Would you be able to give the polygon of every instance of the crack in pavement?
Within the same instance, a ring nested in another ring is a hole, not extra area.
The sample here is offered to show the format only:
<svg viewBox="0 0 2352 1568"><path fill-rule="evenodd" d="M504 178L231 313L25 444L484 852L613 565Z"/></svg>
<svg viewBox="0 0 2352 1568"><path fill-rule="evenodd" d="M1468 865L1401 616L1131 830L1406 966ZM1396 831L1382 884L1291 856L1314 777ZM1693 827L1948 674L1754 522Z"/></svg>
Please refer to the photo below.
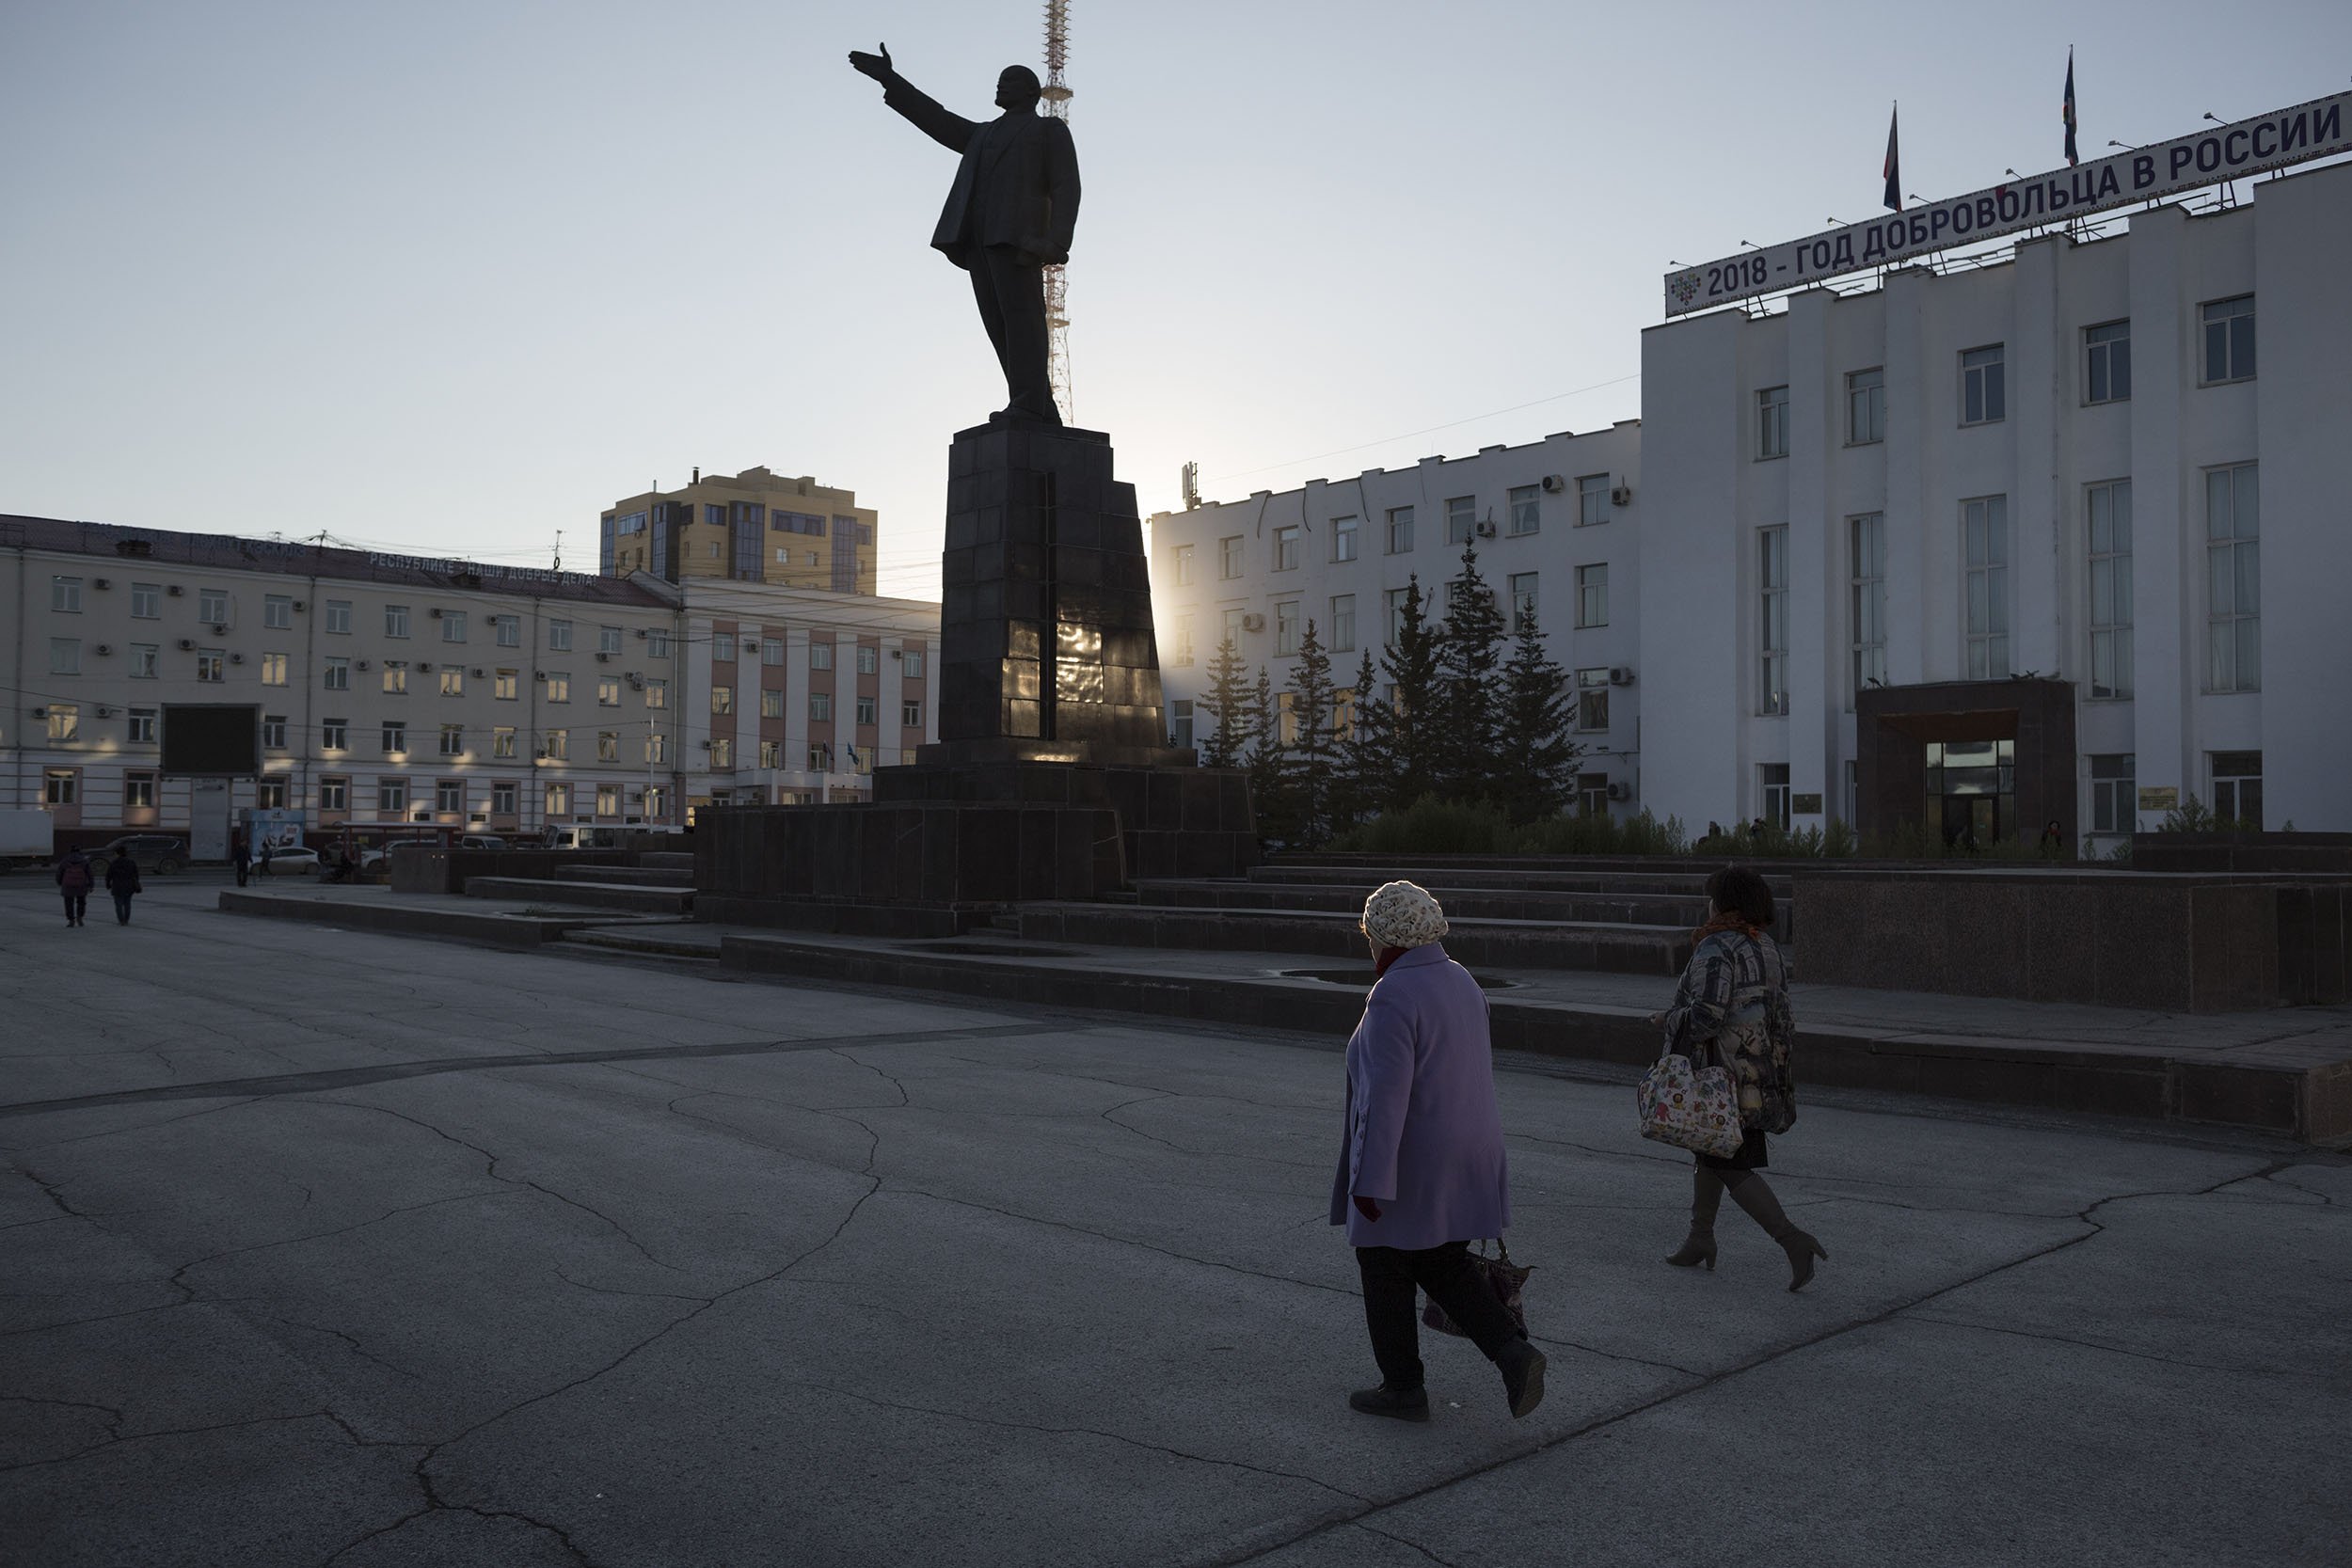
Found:
<svg viewBox="0 0 2352 1568"><path fill-rule="evenodd" d="M1915 1312L1907 1315L1904 1321L2068 1345L2167 1365L2235 1376L2250 1375L2295 1379L2322 1375L2314 1372L2265 1367L2231 1367L2156 1354L2111 1344L2044 1332L1981 1323L1963 1319Z"/></svg>

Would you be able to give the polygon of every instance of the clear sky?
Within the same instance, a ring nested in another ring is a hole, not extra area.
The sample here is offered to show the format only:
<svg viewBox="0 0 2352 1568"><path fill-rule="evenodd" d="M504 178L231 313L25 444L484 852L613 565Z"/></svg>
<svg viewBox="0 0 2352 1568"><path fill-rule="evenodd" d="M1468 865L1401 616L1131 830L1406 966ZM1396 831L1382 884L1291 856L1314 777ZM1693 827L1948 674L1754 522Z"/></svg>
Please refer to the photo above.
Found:
<svg viewBox="0 0 2352 1568"><path fill-rule="evenodd" d="M545 565L561 528L565 565L594 570L597 514L622 495L758 465L850 488L882 514L882 592L934 595L947 437L1004 400L963 276L927 246L955 161L888 110L843 56L886 40L903 74L959 112L982 117L998 69L1041 58L1039 0L401 0L401 4L11 0L0 21L0 510L169 529L339 538L409 551ZM1109 432L1146 512L1177 504L1179 466L1196 458L1213 499L1638 416L1639 329L1658 321L1663 271L1876 213L1889 100L1902 101L1904 184L1932 198L2060 165L2059 86L2074 44L2084 156L2340 91L2352 76L2352 5L2122 3L1568 5L1557 0L1073 1L1073 121L1087 189L1069 277L1077 420Z"/></svg>

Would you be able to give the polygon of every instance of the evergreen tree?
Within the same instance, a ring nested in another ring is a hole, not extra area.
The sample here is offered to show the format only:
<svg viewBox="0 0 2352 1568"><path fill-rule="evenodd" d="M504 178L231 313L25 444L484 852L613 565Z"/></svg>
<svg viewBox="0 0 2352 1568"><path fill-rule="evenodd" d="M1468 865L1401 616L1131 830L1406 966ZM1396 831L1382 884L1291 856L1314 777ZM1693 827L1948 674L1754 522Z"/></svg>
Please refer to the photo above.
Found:
<svg viewBox="0 0 2352 1568"><path fill-rule="evenodd" d="M1351 728L1340 743L1333 807L1334 822L1342 831L1375 816L1391 806L1394 782L1390 749L1392 727L1387 706L1378 697L1370 648L1363 652L1355 680Z"/></svg>
<svg viewBox="0 0 2352 1568"><path fill-rule="evenodd" d="M1213 768L1233 768L1241 764L1248 736L1248 689L1243 678L1243 664L1231 636L1224 639L1209 667L1210 685L1200 701L1214 721L1214 727L1201 750L1200 765Z"/></svg>
<svg viewBox="0 0 2352 1568"><path fill-rule="evenodd" d="M1381 655L1381 668L1393 690L1393 706L1379 717L1387 737L1386 754L1391 769L1388 803L1404 806L1438 789L1445 739L1438 731L1440 714L1438 637L1425 620L1425 605L1415 576L1409 578L1392 643Z"/></svg>
<svg viewBox="0 0 2352 1568"><path fill-rule="evenodd" d="M1246 708L1248 747L1247 765L1259 836L1288 843L1292 831L1292 816L1282 775L1279 708L1267 669L1262 665Z"/></svg>
<svg viewBox="0 0 2352 1568"><path fill-rule="evenodd" d="M1292 841L1304 848L1322 847L1336 830L1334 798L1338 782L1338 760L1330 721L1335 696L1329 659L1317 636L1314 621L1307 621L1298 646L1298 661L1288 685L1295 736L1281 753L1282 790L1291 815Z"/></svg>
<svg viewBox="0 0 2352 1568"><path fill-rule="evenodd" d="M1438 727L1444 745L1437 773L1440 788L1453 799L1465 801L1498 798L1503 763L1498 748L1502 703L1497 675L1507 626L1495 596L1477 571L1475 545L1465 544L1461 573L1452 581L1448 611L1438 641L1438 696L1442 718Z"/></svg>
<svg viewBox="0 0 2352 1568"><path fill-rule="evenodd" d="M1575 768L1583 752L1570 730L1574 698L1566 686L1567 673L1549 657L1537 628L1533 608L1522 612L1509 660L1502 672L1497 746L1498 798L1515 822L1537 820L1557 815L1573 796Z"/></svg>

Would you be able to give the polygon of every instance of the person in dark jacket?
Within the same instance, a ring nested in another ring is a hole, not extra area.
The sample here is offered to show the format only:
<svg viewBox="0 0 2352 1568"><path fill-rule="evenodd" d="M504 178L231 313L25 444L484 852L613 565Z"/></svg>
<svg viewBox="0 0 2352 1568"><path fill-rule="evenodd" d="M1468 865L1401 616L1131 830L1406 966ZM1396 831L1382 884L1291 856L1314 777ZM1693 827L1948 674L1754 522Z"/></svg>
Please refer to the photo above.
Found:
<svg viewBox="0 0 2352 1568"><path fill-rule="evenodd" d="M231 834L231 857L237 887L247 886L250 860L250 853L248 842L243 833Z"/></svg>
<svg viewBox="0 0 2352 1568"><path fill-rule="evenodd" d="M63 898L67 924L71 927L83 926L87 909L87 895L97 880L91 863L80 848L74 848L56 863L55 878Z"/></svg>
<svg viewBox="0 0 2352 1568"><path fill-rule="evenodd" d="M128 845L117 845L114 858L106 866L105 882L117 909L119 923L127 926L130 922L133 896L143 890L136 863L131 856Z"/></svg>

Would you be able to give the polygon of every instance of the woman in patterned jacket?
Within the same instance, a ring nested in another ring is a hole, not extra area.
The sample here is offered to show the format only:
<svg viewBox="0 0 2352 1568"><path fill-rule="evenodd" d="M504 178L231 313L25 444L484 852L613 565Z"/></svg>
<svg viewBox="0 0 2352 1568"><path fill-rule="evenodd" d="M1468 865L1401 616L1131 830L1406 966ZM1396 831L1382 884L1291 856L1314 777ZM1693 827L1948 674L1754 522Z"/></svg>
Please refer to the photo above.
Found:
<svg viewBox="0 0 2352 1568"><path fill-rule="evenodd" d="M1671 1052L1688 1056L1695 1069L1715 1061L1731 1071L1745 1136L1739 1151L1727 1157L1696 1154L1690 1234L1681 1248L1664 1259L1675 1266L1715 1265L1717 1252L1712 1225L1724 1191L1788 1253L1791 1291L1803 1289L1827 1254L1815 1238L1791 1223L1761 1173L1769 1160L1767 1135L1786 1132L1797 1118L1789 1053L1795 1029L1788 997L1789 963L1768 931L1774 918L1773 897L1762 876L1736 864L1716 872L1708 882L1713 917L1696 930L1694 949L1669 1011L1660 1016Z"/></svg>

